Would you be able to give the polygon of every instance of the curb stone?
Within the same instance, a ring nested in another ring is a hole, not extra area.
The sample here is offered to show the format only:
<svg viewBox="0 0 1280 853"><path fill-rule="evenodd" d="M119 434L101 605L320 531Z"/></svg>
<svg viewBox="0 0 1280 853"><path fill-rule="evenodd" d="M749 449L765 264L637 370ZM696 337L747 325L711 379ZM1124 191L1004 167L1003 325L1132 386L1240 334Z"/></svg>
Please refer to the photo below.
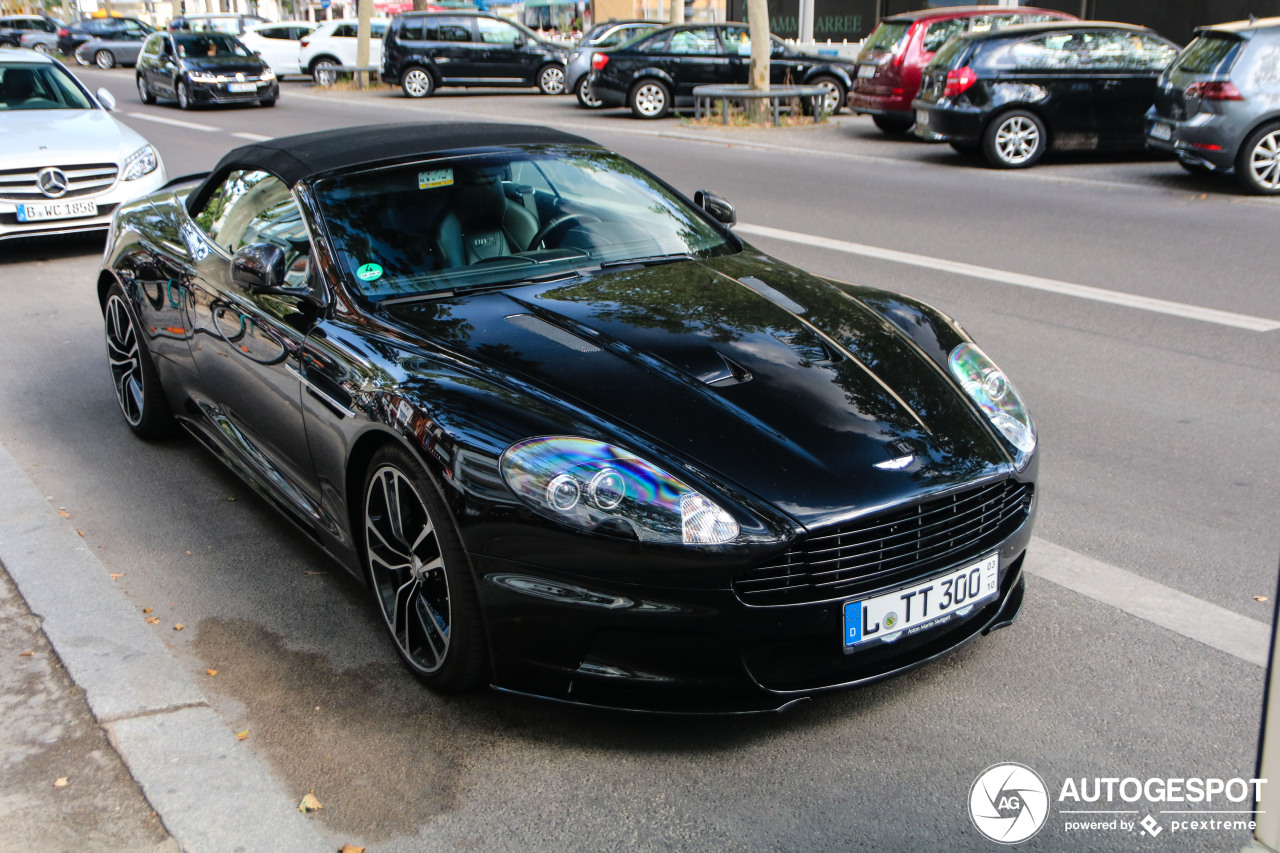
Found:
<svg viewBox="0 0 1280 853"><path fill-rule="evenodd" d="M0 444L0 559L72 679L84 692L86 702L165 827L184 851L218 853L310 853L337 848L315 824L298 812L289 796L219 717L196 686L74 530L60 518Z"/></svg>

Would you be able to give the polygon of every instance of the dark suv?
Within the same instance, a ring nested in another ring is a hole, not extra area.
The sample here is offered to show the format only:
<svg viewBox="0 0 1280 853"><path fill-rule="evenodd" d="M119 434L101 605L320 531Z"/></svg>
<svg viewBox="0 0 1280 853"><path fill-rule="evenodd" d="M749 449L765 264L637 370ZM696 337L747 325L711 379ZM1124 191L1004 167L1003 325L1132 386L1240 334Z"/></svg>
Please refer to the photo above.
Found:
<svg viewBox="0 0 1280 853"><path fill-rule="evenodd" d="M562 94L565 90L565 70L569 50L541 40L525 27L487 13L404 13L394 18L384 37L381 75L384 82L400 86L406 95L413 98L428 97L439 86L486 87L537 87L545 94Z"/></svg>
<svg viewBox="0 0 1280 853"><path fill-rule="evenodd" d="M1280 77L1277 73L1277 57L1280 53L1280 17L1197 28L1195 38L1158 80L1153 105L1147 115L1146 139L1148 147L1175 154L1187 171L1233 173L1246 190L1262 194L1280 194Z"/></svg>

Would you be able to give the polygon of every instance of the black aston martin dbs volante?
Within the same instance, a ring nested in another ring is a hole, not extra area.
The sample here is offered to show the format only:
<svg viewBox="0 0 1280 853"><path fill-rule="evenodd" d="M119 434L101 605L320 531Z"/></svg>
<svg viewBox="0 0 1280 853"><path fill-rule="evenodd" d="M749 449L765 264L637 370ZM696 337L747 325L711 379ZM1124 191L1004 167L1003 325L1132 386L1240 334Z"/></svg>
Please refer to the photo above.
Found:
<svg viewBox="0 0 1280 853"><path fill-rule="evenodd" d="M502 124L421 124L356 128L277 139L233 149L202 182L176 185L116 211L98 284L112 381L127 423L143 439L165 435L180 423L369 588L400 658L426 686L451 693L484 685L578 703L646 710L707 712L778 709L815 693L893 676L1013 620L1023 599L1022 567L1035 509L1036 432L1013 385L956 323L929 306L899 294L824 280L769 257L733 236L734 208L710 191L689 200L634 163L581 138L549 129Z"/></svg>

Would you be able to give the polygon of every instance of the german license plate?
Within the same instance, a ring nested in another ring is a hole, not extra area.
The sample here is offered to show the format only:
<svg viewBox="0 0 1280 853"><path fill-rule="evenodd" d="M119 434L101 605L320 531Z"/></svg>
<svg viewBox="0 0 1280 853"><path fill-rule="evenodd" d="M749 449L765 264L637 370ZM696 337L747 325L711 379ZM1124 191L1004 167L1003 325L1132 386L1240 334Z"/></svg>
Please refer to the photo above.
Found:
<svg viewBox="0 0 1280 853"><path fill-rule="evenodd" d="M257 87L257 83L230 83L228 86L228 91L232 93L248 93L256 91Z"/></svg>
<svg viewBox="0 0 1280 853"><path fill-rule="evenodd" d="M1170 125L1157 122L1151 126L1150 135L1154 138L1166 141L1170 140L1172 136L1172 129Z"/></svg>
<svg viewBox="0 0 1280 853"><path fill-rule="evenodd" d="M75 202L59 202L40 204L21 204L17 206L17 219L21 222L31 222L55 219L63 219L94 216L98 214L96 202L90 201L77 201Z"/></svg>
<svg viewBox="0 0 1280 853"><path fill-rule="evenodd" d="M871 65L861 65L858 67L857 76L860 78L870 78L874 76L875 72L875 66Z"/></svg>
<svg viewBox="0 0 1280 853"><path fill-rule="evenodd" d="M844 646L846 651L871 642L891 642L943 624L971 612L975 606L995 597L999 590L998 556L994 554L978 562L933 578L925 582L861 601L849 601L844 604Z"/></svg>
<svg viewBox="0 0 1280 853"><path fill-rule="evenodd" d="M924 110L916 110L916 124L921 127L927 127L929 124L929 113Z"/></svg>

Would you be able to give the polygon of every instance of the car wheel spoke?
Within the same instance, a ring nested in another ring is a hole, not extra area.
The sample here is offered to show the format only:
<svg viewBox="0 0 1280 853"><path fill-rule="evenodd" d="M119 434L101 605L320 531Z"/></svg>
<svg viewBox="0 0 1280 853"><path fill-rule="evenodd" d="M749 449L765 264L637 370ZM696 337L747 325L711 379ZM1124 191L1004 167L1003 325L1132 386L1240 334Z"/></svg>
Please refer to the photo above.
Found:
<svg viewBox="0 0 1280 853"><path fill-rule="evenodd" d="M109 364L118 401L128 423L135 426L141 422L144 410L144 392L141 368L141 355L136 333L130 317L122 301L114 295L108 302L106 314L106 340Z"/></svg>

